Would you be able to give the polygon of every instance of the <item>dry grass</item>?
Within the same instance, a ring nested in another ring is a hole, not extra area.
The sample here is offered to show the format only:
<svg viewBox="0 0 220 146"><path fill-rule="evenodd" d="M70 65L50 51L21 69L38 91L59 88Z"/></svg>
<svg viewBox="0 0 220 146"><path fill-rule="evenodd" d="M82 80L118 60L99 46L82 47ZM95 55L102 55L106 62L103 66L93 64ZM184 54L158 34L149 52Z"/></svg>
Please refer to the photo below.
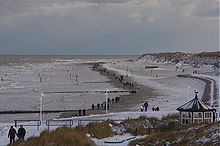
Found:
<svg viewBox="0 0 220 146"><path fill-rule="evenodd" d="M195 55L195 56L199 56L212 57L220 57L220 51L216 51L218 52L203 52L196 54Z"/></svg>
<svg viewBox="0 0 220 146"><path fill-rule="evenodd" d="M176 114L168 114L167 116L163 116L161 120L162 121L168 121L175 120L179 120L179 113L174 113Z"/></svg>
<svg viewBox="0 0 220 146"><path fill-rule="evenodd" d="M220 143L218 135L215 135L216 133L220 133L220 122L209 123L193 124L188 125L184 126L177 124L179 123L170 124L170 122L178 120L178 114L171 114L164 117L160 120L154 118L150 118L143 116L136 119L128 119L123 121L119 124L114 123L113 121L97 122L91 123L85 126L78 126L74 128L70 128L66 127L59 128L54 131L43 131L39 137L32 137L25 141L18 141L12 145L17 146L51 146L49 145L58 146L91 146L95 145L91 140L91 139L85 135L89 133L91 137L100 139L108 137L114 136L114 133L110 124L116 127L118 126L126 129L122 132L129 133L136 135L148 135L146 138L134 140L129 144L134 145L171 145L177 146L197 145L220 145ZM211 139L206 142L204 142L202 138ZM213 140L213 134L214 136Z"/></svg>
<svg viewBox="0 0 220 146"><path fill-rule="evenodd" d="M106 121L102 122L97 122L91 123L87 125L82 129L84 129L86 133L88 133L93 137L100 139L108 137L115 135L114 134L110 126L108 125L113 122L111 121Z"/></svg>
<svg viewBox="0 0 220 146"><path fill-rule="evenodd" d="M86 138L86 133L77 128L71 129L73 128L63 127L61 128L59 128L54 131L49 131L47 130L41 133L42 134L38 137L32 137L28 139L24 142L16 141L17 142L12 145L14 146L47 146L51 145L56 146L87 146L94 145L94 144L87 136Z"/></svg>
<svg viewBox="0 0 220 146"><path fill-rule="evenodd" d="M135 140L130 143L132 145L137 145L135 144L144 145L163 145L170 144L175 146L179 146L179 145L183 146L192 145L197 145L200 143L199 140L205 137L206 138L211 138L213 135L214 134L219 132L218 127L220 126L220 122L215 122L213 123L202 123L198 125L199 124L193 124L185 126L177 125L173 127L168 127L164 128L163 126L158 128L155 132L151 134L147 137L142 139ZM209 146L215 145L219 145L220 143L220 142L217 137L216 140L210 140L206 142L201 142L201 145L211 145Z"/></svg>
<svg viewBox="0 0 220 146"><path fill-rule="evenodd" d="M151 133L151 130L148 129L152 129L156 127L156 126L159 122L159 120L155 118L148 118L144 116L142 116L136 119L128 119L120 123L125 127L126 131L126 133L130 133L134 135L145 135Z"/></svg>
<svg viewBox="0 0 220 146"><path fill-rule="evenodd" d="M114 134L109 124L112 121L106 121L101 123L95 122L97 123L91 123L85 126L78 126L74 128L70 128L66 127L58 128L54 131L50 131L46 130L41 133L39 137L31 137L25 141L17 141L12 145L15 146L63 146L91 146L95 145L90 139L90 138L86 136L87 133L91 135L91 137L97 138L99 139L109 137L114 135Z"/></svg>

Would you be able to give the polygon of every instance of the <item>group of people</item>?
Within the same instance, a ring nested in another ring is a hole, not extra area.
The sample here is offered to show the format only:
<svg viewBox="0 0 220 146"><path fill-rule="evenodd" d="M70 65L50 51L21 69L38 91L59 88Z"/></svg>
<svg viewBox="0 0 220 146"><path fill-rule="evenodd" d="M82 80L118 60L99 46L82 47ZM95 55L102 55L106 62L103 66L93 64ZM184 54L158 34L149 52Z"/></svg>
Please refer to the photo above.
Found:
<svg viewBox="0 0 220 146"><path fill-rule="evenodd" d="M144 102L141 102L140 107L140 111L143 112L145 111L146 113L149 106L148 102L146 100L145 104ZM159 111L160 110L159 107L154 107L153 106L152 111Z"/></svg>
<svg viewBox="0 0 220 146"><path fill-rule="evenodd" d="M147 112L148 105L149 107L147 100L144 104L144 102L141 102L140 106L140 110L141 112L146 111Z"/></svg>
<svg viewBox="0 0 220 146"><path fill-rule="evenodd" d="M109 110L110 103L113 104L114 103L118 103L120 101L120 97L115 97L117 98L111 98L113 99L108 98L107 101L108 105L107 103L107 109ZM101 104L99 103L98 102L96 106L98 110L100 109L105 110L106 108L106 102L102 102ZM91 106L93 111L95 109L95 105L93 104Z"/></svg>
<svg viewBox="0 0 220 146"><path fill-rule="evenodd" d="M11 128L9 130L8 134L8 138L10 138L10 144L11 144L15 141L15 137L16 135L19 139L24 140L25 134L26 136L26 131L23 127L23 125L20 125L20 128L19 128L17 133L13 126L11 126Z"/></svg>
<svg viewBox="0 0 220 146"><path fill-rule="evenodd" d="M154 107L153 106L152 111L159 111L159 107Z"/></svg>

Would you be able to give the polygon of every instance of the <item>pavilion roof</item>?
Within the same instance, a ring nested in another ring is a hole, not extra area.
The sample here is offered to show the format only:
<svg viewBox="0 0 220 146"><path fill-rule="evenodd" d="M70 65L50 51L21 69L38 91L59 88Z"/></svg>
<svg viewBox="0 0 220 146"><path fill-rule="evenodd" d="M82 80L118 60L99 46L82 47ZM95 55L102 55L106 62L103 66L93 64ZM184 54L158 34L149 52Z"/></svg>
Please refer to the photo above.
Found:
<svg viewBox="0 0 220 146"><path fill-rule="evenodd" d="M212 111L216 111L216 109L210 106L205 104L205 103L198 99L197 93L199 92L196 92L195 97L195 98L186 103L176 109L179 111L194 112L203 112Z"/></svg>

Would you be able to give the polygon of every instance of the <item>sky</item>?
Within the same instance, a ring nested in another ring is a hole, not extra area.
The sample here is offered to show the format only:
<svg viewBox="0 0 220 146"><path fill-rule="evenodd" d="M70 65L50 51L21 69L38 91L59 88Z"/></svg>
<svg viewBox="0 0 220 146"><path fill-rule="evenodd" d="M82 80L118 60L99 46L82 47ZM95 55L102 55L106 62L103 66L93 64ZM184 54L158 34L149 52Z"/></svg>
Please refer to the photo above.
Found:
<svg viewBox="0 0 220 146"><path fill-rule="evenodd" d="M145 53L160 52L174 52L178 51L187 52L219 51L219 0L0 0L0 55L140 55Z"/></svg>

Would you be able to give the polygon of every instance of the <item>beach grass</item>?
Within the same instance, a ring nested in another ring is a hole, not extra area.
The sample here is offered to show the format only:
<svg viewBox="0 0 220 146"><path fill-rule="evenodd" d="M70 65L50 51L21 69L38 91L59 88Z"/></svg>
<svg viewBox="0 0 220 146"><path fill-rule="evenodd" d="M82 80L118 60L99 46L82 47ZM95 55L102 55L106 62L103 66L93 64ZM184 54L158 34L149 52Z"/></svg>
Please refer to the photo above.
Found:
<svg viewBox="0 0 220 146"><path fill-rule="evenodd" d="M219 132L218 128L212 128L216 126L218 127L220 126L220 122L215 122L213 123L207 123L193 124L182 126L183 125L178 125L170 127L167 125L165 128L164 125L163 125L157 128L158 129L154 132L150 134L145 138L140 139L132 141L129 145L141 145L139 144L146 145L170 145L177 146L182 145L180 146L195 145L201 144L204 145L219 145L220 141L218 140L211 140L214 134ZM202 139L210 139L206 141Z"/></svg>
<svg viewBox="0 0 220 146"><path fill-rule="evenodd" d="M56 146L91 146L96 145L91 141L90 137L99 139L109 137L114 135L113 131L109 125L112 121L106 121L102 122L97 122L91 123L85 126L80 125L74 128L64 127L58 128L54 131L50 131L46 130L41 133L39 137L31 137L29 138L25 141L18 140L12 145L15 146L47 146L51 145Z"/></svg>

